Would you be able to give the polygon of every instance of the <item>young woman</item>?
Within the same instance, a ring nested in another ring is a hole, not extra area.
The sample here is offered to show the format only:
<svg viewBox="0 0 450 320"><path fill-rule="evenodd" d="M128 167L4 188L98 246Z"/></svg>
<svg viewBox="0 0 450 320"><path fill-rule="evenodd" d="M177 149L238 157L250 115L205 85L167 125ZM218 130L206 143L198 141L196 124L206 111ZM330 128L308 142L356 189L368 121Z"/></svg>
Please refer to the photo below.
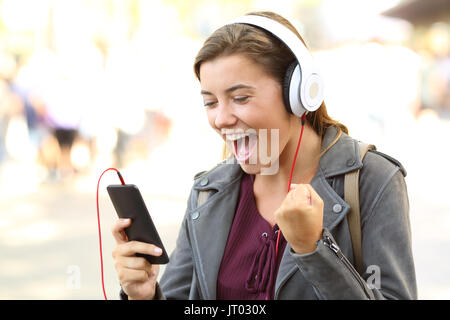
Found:
<svg viewBox="0 0 450 320"><path fill-rule="evenodd" d="M417 297L409 220L409 207L403 168L395 159L375 151L369 151L361 163L357 141L348 136L347 128L329 117L323 102L317 110L300 117L288 111L289 96L283 95L286 75L296 57L287 45L267 30L249 24L233 23L216 30L206 41L195 59L194 70L199 81L209 124L223 138L236 161L232 163L227 159L212 169L196 176L175 250L159 283L157 281L158 267L134 255L140 253L159 255L160 251L152 245L127 240L123 230L131 221L119 220L112 231L118 245L112 254L122 288L121 297L132 299L412 299ZM355 272L351 238L346 216L351 207L344 200L344 175L360 168L359 190L362 242L362 274ZM270 11L248 14L268 18L286 27L303 43L302 38L287 20ZM275 134L276 139L262 139L261 132ZM199 202L199 196L208 190L207 200ZM258 149L263 149L270 160L264 159ZM299 139L302 145L296 158Z"/></svg>

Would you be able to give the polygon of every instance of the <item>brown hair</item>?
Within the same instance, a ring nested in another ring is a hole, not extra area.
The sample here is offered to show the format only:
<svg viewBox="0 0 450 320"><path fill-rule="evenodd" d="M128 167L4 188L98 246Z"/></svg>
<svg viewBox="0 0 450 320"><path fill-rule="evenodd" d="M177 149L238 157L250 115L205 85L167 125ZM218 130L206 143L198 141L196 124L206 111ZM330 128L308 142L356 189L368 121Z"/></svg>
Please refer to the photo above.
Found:
<svg viewBox="0 0 450 320"><path fill-rule="evenodd" d="M226 56L234 54L242 54L256 63L262 66L265 71L282 85L284 81L286 71L288 67L296 58L288 47L282 42L268 32L259 28L242 24L230 24L220 28L207 38L195 59L194 67L194 71L198 80L200 81L200 67L202 63L222 56ZM307 120L319 136L322 138L327 128L334 126L339 130L348 134L348 130L346 126L331 118L328 114L326 108L324 101L319 108L314 112L307 113ZM247 14L262 16L272 19L284 25L297 35L300 40L306 45L305 41L290 22L281 16L272 12L254 12Z"/></svg>

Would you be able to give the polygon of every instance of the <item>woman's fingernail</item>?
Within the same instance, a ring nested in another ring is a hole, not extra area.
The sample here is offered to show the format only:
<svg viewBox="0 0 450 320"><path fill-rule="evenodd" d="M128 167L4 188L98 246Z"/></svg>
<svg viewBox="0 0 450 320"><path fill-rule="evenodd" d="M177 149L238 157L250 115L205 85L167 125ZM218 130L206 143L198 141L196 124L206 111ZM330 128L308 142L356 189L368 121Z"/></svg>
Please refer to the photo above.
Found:
<svg viewBox="0 0 450 320"><path fill-rule="evenodd" d="M158 248L154 248L154 253L157 254L161 254L162 253L162 249Z"/></svg>

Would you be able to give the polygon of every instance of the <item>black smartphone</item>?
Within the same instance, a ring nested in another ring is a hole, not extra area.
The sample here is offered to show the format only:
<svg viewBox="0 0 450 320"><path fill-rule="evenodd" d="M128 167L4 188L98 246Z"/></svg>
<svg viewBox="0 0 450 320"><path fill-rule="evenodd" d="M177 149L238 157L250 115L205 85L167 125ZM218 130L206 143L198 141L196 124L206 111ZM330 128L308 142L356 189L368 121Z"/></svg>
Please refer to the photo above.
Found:
<svg viewBox="0 0 450 320"><path fill-rule="evenodd" d="M152 244L162 249L163 253L159 256L154 256L143 254L135 254L137 256L146 258L151 264L166 264L169 262L169 258L146 206L139 189L134 184L128 184L124 185L109 185L107 188L110 198L117 213L120 218L130 218L132 221L131 225L127 228L124 229L129 241L138 241Z"/></svg>

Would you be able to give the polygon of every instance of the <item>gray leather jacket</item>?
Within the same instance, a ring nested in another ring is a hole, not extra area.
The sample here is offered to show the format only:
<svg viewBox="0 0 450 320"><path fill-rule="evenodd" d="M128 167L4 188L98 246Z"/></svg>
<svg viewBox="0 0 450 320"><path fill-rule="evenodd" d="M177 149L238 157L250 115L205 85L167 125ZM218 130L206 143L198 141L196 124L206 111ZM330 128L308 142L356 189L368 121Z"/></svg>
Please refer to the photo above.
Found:
<svg viewBox="0 0 450 320"><path fill-rule="evenodd" d="M324 201L323 236L314 252L302 255L294 253L288 243L285 249L276 279L275 299L417 299L415 272L411 246L411 236L407 190L404 178L406 172L398 161L377 151L369 151L361 164L357 141L345 134L321 157L319 168L311 184ZM202 174L195 180L188 202L186 212L174 251L157 288L157 299L215 299L218 272L237 204L241 179L243 172L239 165L222 162L210 171ZM361 277L354 269L352 248L346 216L350 207L344 200L344 174L360 167L360 196L363 264L366 271ZM211 190L212 194L201 207L196 207L199 190ZM336 136L336 128L328 128L323 140L323 147L327 146Z"/></svg>

